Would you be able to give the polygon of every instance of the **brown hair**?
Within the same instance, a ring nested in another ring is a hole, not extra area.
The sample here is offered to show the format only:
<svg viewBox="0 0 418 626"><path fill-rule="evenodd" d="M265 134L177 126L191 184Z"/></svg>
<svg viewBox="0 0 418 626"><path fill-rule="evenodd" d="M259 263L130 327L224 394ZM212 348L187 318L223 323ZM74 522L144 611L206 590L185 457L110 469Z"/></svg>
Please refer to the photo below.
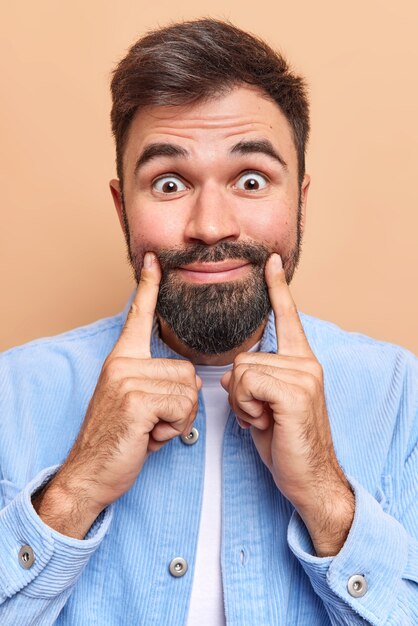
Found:
<svg viewBox="0 0 418 626"><path fill-rule="evenodd" d="M291 72L285 59L269 47L264 41L237 28L228 22L211 19L202 19L180 23L150 32L136 42L114 70L111 88L113 104L111 114L112 129L116 144L116 160L118 177L123 185L122 159L127 136L132 119L139 108L146 106L186 105L218 96L241 84L252 85L262 90L278 105L288 121L292 130L298 158L299 183L301 183L305 172L305 151L309 133L309 107L305 82L302 78Z"/></svg>

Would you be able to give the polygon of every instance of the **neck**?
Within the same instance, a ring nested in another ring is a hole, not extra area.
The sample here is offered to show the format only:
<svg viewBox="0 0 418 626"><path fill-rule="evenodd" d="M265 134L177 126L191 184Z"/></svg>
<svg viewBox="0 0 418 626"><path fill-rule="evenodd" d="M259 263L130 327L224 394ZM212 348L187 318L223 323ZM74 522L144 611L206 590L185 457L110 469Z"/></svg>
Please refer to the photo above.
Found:
<svg viewBox="0 0 418 626"><path fill-rule="evenodd" d="M160 335L162 340L174 351L197 365L226 365L232 363L238 354L249 351L261 338L266 324L266 321L257 329L255 333L239 346L230 351L219 354L205 354L194 351L183 343L175 334L165 321L158 316L158 321L160 329Z"/></svg>

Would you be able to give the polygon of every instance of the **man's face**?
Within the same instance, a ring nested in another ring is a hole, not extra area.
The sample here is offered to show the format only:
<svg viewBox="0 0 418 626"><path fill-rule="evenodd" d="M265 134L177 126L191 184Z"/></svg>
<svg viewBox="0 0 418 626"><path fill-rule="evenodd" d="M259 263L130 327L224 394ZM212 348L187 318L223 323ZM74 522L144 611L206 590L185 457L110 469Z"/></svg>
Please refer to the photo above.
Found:
<svg viewBox="0 0 418 626"><path fill-rule="evenodd" d="M138 112L130 126L123 162L124 180L123 197L117 181L111 181L111 189L125 235L134 272L138 281L145 251L154 251L159 258L163 274L156 312L183 343L197 353L216 354L232 350L253 335L265 321L270 307L264 276L264 264L273 250L281 255L287 279L290 283L298 261L309 179L305 178L299 190L297 155L289 124L277 105L255 89L238 87L226 95L187 107L149 107Z"/></svg>

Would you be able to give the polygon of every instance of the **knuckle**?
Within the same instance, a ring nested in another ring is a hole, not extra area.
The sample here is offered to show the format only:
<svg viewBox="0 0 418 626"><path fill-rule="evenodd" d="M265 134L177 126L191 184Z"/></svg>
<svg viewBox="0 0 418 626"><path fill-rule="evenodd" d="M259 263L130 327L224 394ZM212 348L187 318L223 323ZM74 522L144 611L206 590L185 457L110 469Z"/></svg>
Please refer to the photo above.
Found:
<svg viewBox="0 0 418 626"><path fill-rule="evenodd" d="M242 364L234 364L234 367L232 371L231 377L231 381L233 380L235 381L240 380L245 373L245 372L247 368Z"/></svg>
<svg viewBox="0 0 418 626"><path fill-rule="evenodd" d="M188 397L189 396L182 395L181 397L180 395L179 403L183 412L188 416L192 412L195 405L195 403L192 398Z"/></svg>
<svg viewBox="0 0 418 626"><path fill-rule="evenodd" d="M167 406L167 402L168 396L164 394L156 395L157 394L153 394L149 397L149 401L156 411L160 411L164 412L166 410ZM169 399L175 398L173 397Z"/></svg>
<svg viewBox="0 0 418 626"><path fill-rule="evenodd" d="M132 302L131 307L128 314L126 325L129 329L130 321L134 320L136 321L143 318L148 317L154 317L154 309L151 310L135 302Z"/></svg>
<svg viewBox="0 0 418 626"><path fill-rule="evenodd" d="M247 386L251 384L255 377L256 373L254 368L245 368L242 374L240 379L242 384Z"/></svg>
<svg viewBox="0 0 418 626"><path fill-rule="evenodd" d="M120 378L124 370L124 365L122 359L119 357L108 357L103 364L102 371L104 375L106 380L114 380Z"/></svg>
<svg viewBox="0 0 418 626"><path fill-rule="evenodd" d="M197 388L193 388L195 389L192 389L190 394L189 395L190 399L192 400L193 404L194 405L198 406L199 398L199 392Z"/></svg>
<svg viewBox="0 0 418 626"><path fill-rule="evenodd" d="M122 397L125 397L132 389L128 382L128 379L122 378L118 383L116 387L116 394Z"/></svg>
<svg viewBox="0 0 418 626"><path fill-rule="evenodd" d="M184 375L186 379L194 378L196 374L196 371L194 365L189 361L182 361L181 364L180 368L183 372Z"/></svg>
<svg viewBox="0 0 418 626"><path fill-rule="evenodd" d="M239 353L234 359L234 367L237 367L242 364L245 358L245 356L243 353Z"/></svg>
<svg viewBox="0 0 418 626"><path fill-rule="evenodd" d="M136 302L132 302L131 305L129 312L129 317L136 317L138 316L140 311L139 308L139 307Z"/></svg>
<svg viewBox="0 0 418 626"><path fill-rule="evenodd" d="M125 396L131 392L132 391L138 391L140 390L134 388L137 384L138 383L134 380L129 378L121 378L117 386L117 391L120 396Z"/></svg>
<svg viewBox="0 0 418 626"><path fill-rule="evenodd" d="M195 373L195 369L191 362L185 360L181 360L165 358L153 359L153 361L157 367L157 371L162 378L168 380L172 380L175 376L179 383L189 383L192 378L194 379Z"/></svg>
<svg viewBox="0 0 418 626"><path fill-rule="evenodd" d="M176 381L172 381L165 384L165 389L167 394L179 397L183 397L190 398L198 393L194 391L192 387L181 382Z"/></svg>
<svg viewBox="0 0 418 626"><path fill-rule="evenodd" d="M182 395L184 392L184 385L180 382L172 381L174 382L168 382L164 381L164 386L166 387L166 391L171 395Z"/></svg>
<svg viewBox="0 0 418 626"><path fill-rule="evenodd" d="M158 282L156 282L154 277L153 274L147 271L144 267L141 272L140 281L139 280L140 283L153 286L158 285Z"/></svg>
<svg viewBox="0 0 418 626"><path fill-rule="evenodd" d="M282 317L294 317L298 314L296 305L294 301L292 300L293 301L289 301L284 304L282 304L281 308L279 311L279 316Z"/></svg>
<svg viewBox="0 0 418 626"><path fill-rule="evenodd" d="M122 401L122 408L127 412L131 412L138 409L138 407L143 400L144 395L141 391L135 390L128 390L124 395Z"/></svg>
<svg viewBox="0 0 418 626"><path fill-rule="evenodd" d="M152 309L137 306L137 309L136 318L140 318L143 319L149 317L153 319L154 317L154 310Z"/></svg>
<svg viewBox="0 0 418 626"><path fill-rule="evenodd" d="M319 387L319 384L317 378L313 375L308 373L305 377L305 391L308 397L311 397L316 394L317 391Z"/></svg>
<svg viewBox="0 0 418 626"><path fill-rule="evenodd" d="M171 420L176 415L181 416L189 414L193 401L187 396L176 394L164 394L153 397L153 402L157 409L159 411L168 416L171 416Z"/></svg>
<svg viewBox="0 0 418 626"><path fill-rule="evenodd" d="M305 406L310 404L312 399L312 390L307 388L306 386L301 388L300 389L298 393L299 403L300 401L301 406Z"/></svg>
<svg viewBox="0 0 418 626"><path fill-rule="evenodd" d="M129 330L130 326L134 323L135 323L138 318L140 313L138 304L134 302L132 302L126 319L124 327L122 331L122 332L126 334Z"/></svg>
<svg viewBox="0 0 418 626"><path fill-rule="evenodd" d="M234 373L237 377L241 377L245 375L247 371L248 372L255 369L256 368L249 365L247 364L249 363L238 363L234 368Z"/></svg>
<svg viewBox="0 0 418 626"><path fill-rule="evenodd" d="M314 374L319 381L323 381L324 377L324 373L323 368L319 361L313 361L312 369Z"/></svg>

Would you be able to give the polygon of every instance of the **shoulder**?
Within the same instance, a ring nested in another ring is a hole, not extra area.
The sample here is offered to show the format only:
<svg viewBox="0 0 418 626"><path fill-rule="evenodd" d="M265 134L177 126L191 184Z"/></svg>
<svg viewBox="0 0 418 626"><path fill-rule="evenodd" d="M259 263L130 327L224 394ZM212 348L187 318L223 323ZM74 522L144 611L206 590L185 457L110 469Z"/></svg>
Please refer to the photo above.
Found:
<svg viewBox="0 0 418 626"><path fill-rule="evenodd" d="M100 357L104 352L106 357L121 333L123 322L123 313L114 316L101 319L90 324L75 328L57 335L39 338L0 353L0 366L10 366L14 364L22 367L36 363L58 360L63 357L83 358L84 355L96 355Z"/></svg>
<svg viewBox="0 0 418 626"><path fill-rule="evenodd" d="M418 435L418 359L413 353L401 346L373 338L361 333L346 331L335 324L300 313L301 320L311 346L324 371L325 391L339 457L347 471L354 476L368 476L371 454L376 459L376 467L382 468L390 457L395 472L400 458L407 458L415 447Z"/></svg>
<svg viewBox="0 0 418 626"><path fill-rule="evenodd" d="M321 355L325 358L341 360L354 359L351 363L353 367L358 363L372 363L378 367L391 367L400 362L417 371L418 359L411 351L398 345L371 337L362 333L344 330L335 323L317 318L300 312L302 323L310 344L317 356Z"/></svg>
<svg viewBox="0 0 418 626"><path fill-rule="evenodd" d="M302 313L300 317L310 344L316 356L322 365L328 388L338 395L347 405L356 403L366 407L369 412L378 412L381 421L385 414L404 416L408 423L408 429L412 428L418 409L418 358L410 351L403 347L389 342L378 340L361 333L347 331L332 323Z"/></svg>
<svg viewBox="0 0 418 626"><path fill-rule="evenodd" d="M0 356L0 412L2 416L0 444L1 448L2 472L7 471L17 484L24 484L28 477L25 472L39 469L61 462L67 453L79 429L105 359L119 337L123 322L123 315L115 315L52 337L41 338L3 352ZM24 474L16 474L16 449L25 460L19 466Z"/></svg>
<svg viewBox="0 0 418 626"><path fill-rule="evenodd" d="M325 373L334 386L345 389L346 393L377 402L377 400L395 404L408 403L409 412L416 413L418 401L418 358L410 351L398 345L373 338L361 333L343 330L335 324L301 313L301 319L310 344L316 356L323 366Z"/></svg>

